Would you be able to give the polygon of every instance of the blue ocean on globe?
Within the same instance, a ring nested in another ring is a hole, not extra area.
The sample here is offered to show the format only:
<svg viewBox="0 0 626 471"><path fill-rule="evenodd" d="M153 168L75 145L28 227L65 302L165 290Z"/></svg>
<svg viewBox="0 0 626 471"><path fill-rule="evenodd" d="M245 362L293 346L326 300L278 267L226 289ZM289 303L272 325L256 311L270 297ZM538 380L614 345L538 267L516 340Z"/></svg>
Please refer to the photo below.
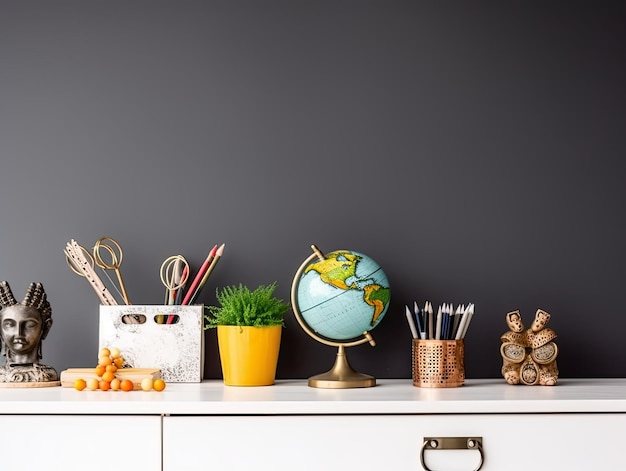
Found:
<svg viewBox="0 0 626 471"><path fill-rule="evenodd" d="M297 284L297 306L303 320L312 331L327 339L338 341L352 340L362 336L364 332L372 330L380 323L387 311L390 300L390 291L388 279L380 266L368 256L358 252L344 250L327 253L322 260L316 260L305 267Z"/></svg>

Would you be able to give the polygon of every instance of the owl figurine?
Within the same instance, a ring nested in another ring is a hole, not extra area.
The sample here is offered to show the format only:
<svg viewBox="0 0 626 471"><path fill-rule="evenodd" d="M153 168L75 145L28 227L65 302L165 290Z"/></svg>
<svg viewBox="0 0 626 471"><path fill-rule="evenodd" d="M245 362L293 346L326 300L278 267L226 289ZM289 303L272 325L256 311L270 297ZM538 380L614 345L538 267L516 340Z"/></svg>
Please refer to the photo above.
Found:
<svg viewBox="0 0 626 471"><path fill-rule="evenodd" d="M554 340L557 336L554 330L546 327L551 315L542 309L537 309L534 321L529 329L525 329L519 309L506 314L506 321L510 330L501 335L501 346L500 350L503 361L501 372L508 384L514 385L518 384L551 386L556 384L558 376L556 358L558 354L558 349Z"/></svg>

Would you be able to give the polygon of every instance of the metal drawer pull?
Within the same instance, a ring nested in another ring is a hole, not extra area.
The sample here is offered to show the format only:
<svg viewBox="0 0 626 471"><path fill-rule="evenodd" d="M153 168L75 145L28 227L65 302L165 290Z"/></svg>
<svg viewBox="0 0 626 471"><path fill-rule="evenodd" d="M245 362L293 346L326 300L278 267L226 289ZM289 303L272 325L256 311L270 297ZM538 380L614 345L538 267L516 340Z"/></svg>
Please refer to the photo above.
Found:
<svg viewBox="0 0 626 471"><path fill-rule="evenodd" d="M425 437L423 445L421 449L420 460L422 467L427 471L432 471L425 463L424 455L426 450L478 450L480 457L480 461L474 471L480 470L484 461L482 446L482 437Z"/></svg>

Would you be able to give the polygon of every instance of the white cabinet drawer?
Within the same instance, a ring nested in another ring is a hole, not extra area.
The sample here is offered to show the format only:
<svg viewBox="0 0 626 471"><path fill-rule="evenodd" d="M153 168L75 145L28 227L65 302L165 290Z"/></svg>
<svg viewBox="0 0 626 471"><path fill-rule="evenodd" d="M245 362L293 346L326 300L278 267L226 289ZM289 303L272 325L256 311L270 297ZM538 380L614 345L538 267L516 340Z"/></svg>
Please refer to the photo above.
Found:
<svg viewBox="0 0 626 471"><path fill-rule="evenodd" d="M230 471L256 469L289 470L343 470L348 469L371 470L421 470L420 451L425 437L482 437L484 458L482 471L618 469L623 458L622 441L626 433L626 414L466 414L462 415L301 415L279 416L172 416L163 418L163 471L226 469ZM427 450L424 455L426 465L434 471L474 470L480 462L479 450Z"/></svg>
<svg viewBox="0 0 626 471"><path fill-rule="evenodd" d="M1 469L15 471L32 471L37 469L70 471L132 469L151 471L161 471L161 416L57 415L0 415L0 443Z"/></svg>

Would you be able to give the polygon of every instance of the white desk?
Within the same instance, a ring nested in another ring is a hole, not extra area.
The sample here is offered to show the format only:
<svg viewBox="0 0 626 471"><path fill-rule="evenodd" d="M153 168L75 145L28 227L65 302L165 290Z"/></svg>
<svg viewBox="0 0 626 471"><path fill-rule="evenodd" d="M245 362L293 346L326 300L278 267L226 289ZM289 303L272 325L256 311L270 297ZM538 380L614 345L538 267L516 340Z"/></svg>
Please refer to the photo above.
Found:
<svg viewBox="0 0 626 471"><path fill-rule="evenodd" d="M128 469L176 471L218 469L236 470L249 468L283 470L353 469L420 470L420 455L425 437L481 437L485 471L591 469L626 469L622 463L622 441L626 433L626 379L562 379L553 387L507 385L503 379L467 380L463 387L444 389L415 388L409 380L378 380L376 387L348 389L318 389L308 387L306 380L284 380L267 387L226 387L218 380L192 384L169 383L165 392L77 391L67 388L0 389L0 451L5 469L34 470L33 460L50 469L111 469L110 450L116 449L115 462ZM424 461L433 471L476 469L481 454L474 450L425 450Z"/></svg>

